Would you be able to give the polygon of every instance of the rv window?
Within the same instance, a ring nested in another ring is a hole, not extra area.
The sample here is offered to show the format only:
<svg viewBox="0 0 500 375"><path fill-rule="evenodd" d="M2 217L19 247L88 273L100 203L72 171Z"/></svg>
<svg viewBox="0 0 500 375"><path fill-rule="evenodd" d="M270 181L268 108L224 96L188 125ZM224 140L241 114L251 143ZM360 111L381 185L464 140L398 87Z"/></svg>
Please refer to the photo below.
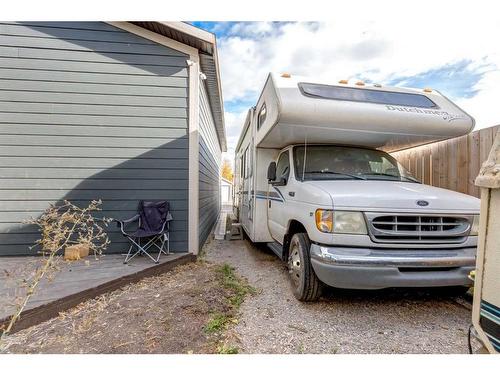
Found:
<svg viewBox="0 0 500 375"><path fill-rule="evenodd" d="M349 101L374 103L390 105L407 106L425 108L434 108L438 106L425 95L409 93L392 92L386 91L360 88L346 87L306 83L299 83L299 88L304 95L319 98Z"/></svg>
<svg viewBox="0 0 500 375"><path fill-rule="evenodd" d="M244 178L246 173L246 151L245 151L242 156L241 159L241 177Z"/></svg>
<svg viewBox="0 0 500 375"><path fill-rule="evenodd" d="M266 104L264 103L261 108L258 115L257 124L257 129L260 129L266 118L267 113Z"/></svg>
<svg viewBox="0 0 500 375"><path fill-rule="evenodd" d="M251 152L249 147L248 145L243 154L242 159L243 166L242 167L242 176L245 178L249 178L252 174L252 163L251 156L252 158Z"/></svg>
<svg viewBox="0 0 500 375"><path fill-rule="evenodd" d="M248 173L248 177L251 177L253 173L253 154L251 149L249 145L248 152L248 158L247 163Z"/></svg>
<svg viewBox="0 0 500 375"><path fill-rule="evenodd" d="M251 176L251 162L250 158L251 154L249 147L250 146L248 146L245 152L245 165L246 163L245 177L248 178Z"/></svg>

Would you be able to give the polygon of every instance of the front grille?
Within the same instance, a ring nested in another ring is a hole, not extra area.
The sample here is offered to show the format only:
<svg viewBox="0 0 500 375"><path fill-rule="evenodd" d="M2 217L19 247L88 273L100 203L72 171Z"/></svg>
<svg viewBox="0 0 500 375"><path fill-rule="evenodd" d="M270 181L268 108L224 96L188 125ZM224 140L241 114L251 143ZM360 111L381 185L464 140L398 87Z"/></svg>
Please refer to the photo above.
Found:
<svg viewBox="0 0 500 375"><path fill-rule="evenodd" d="M463 242L468 234L471 226L472 217L468 216L428 215L400 214L366 213L367 219L369 226L370 235L375 242L398 243L456 243Z"/></svg>

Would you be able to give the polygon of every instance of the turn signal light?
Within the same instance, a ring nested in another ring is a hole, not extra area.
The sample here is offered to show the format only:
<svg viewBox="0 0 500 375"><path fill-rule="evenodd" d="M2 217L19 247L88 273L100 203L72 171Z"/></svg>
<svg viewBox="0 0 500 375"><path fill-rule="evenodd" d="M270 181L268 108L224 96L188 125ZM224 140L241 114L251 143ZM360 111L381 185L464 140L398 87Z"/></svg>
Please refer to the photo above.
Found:
<svg viewBox="0 0 500 375"><path fill-rule="evenodd" d="M329 210L317 209L315 213L315 218L317 229L322 232L327 233L331 233L333 230L333 211Z"/></svg>

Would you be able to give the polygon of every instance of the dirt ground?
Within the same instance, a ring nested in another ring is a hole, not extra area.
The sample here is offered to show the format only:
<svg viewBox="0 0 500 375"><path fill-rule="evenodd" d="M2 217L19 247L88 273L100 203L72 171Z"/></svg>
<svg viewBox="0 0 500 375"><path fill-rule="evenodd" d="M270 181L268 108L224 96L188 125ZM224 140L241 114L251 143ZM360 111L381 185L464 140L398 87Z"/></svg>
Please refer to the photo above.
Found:
<svg viewBox="0 0 500 375"><path fill-rule="evenodd" d="M225 349L220 347L224 333L217 325L214 329L207 329L207 325L213 324L213 317L223 317L232 316L233 307L229 301L235 294L231 289L225 288L217 267L202 262L198 262L179 267L163 275L146 279L95 299L87 301L51 320L9 336L7 341L8 346L6 352L13 353L215 353Z"/></svg>
<svg viewBox="0 0 500 375"><path fill-rule="evenodd" d="M295 300L290 289L285 265L266 248L252 245L248 240L220 241L213 240L203 248L203 261L179 267L161 276L145 279L140 282L81 304L51 320L9 336L7 352L14 353L323 353L467 353L467 333L471 315L467 301L445 290L418 290L348 291L329 289L318 303L302 303Z"/></svg>
<svg viewBox="0 0 500 375"><path fill-rule="evenodd" d="M215 263L224 262L233 266L238 274L246 278L259 292L248 298L241 306L239 323L233 328L241 353L322 353L326 354L343 353L467 353L467 333L471 320L470 304L448 288L434 289L390 289L378 291L369 291L329 289L320 301L312 303L301 303L294 298L289 284L286 266L264 246L255 246L246 240L228 242L214 241L207 250L207 260Z"/></svg>

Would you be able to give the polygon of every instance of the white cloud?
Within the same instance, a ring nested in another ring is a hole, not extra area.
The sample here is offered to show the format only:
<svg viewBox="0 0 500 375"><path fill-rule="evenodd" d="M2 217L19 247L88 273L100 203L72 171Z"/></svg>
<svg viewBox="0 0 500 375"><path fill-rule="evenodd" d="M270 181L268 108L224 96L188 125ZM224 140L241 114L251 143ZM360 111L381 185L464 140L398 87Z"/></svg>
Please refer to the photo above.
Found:
<svg viewBox="0 0 500 375"><path fill-rule="evenodd" d="M234 155L235 147L240 135L241 130L245 120L247 113L246 109L242 111L234 112L225 112L225 120L227 143L228 145L227 152L223 154L223 158L227 158L233 163L234 159Z"/></svg>
<svg viewBox="0 0 500 375"><path fill-rule="evenodd" d="M239 35L219 38L219 49L224 96L226 103L236 100L255 100L263 85L268 72L289 72L293 74L337 79L362 77L371 81L383 83L398 77L415 75L464 60L473 62L470 66L484 69L484 61L496 68L500 67L500 44L495 40L500 33L500 22L495 12L483 12L481 18L471 17L466 11L450 13L443 9L409 9L405 17L397 17L380 7L372 8L373 12L365 12L366 16L354 16L347 14L325 23L288 23L279 25L270 23L246 23L234 25L231 32ZM478 127L485 127L500 123L500 107L494 104L500 96L500 74L498 70L485 73L474 89L480 90L473 98L460 99L458 104L476 118ZM232 111L230 106L226 116L229 138L229 148L233 150L246 114L246 110Z"/></svg>
<svg viewBox="0 0 500 375"><path fill-rule="evenodd" d="M497 104L500 97L500 71L496 70L485 74L481 80L474 87L478 90L478 94L471 98L456 100L457 104L474 117L476 121L476 130L495 125L500 125L500 106Z"/></svg>

